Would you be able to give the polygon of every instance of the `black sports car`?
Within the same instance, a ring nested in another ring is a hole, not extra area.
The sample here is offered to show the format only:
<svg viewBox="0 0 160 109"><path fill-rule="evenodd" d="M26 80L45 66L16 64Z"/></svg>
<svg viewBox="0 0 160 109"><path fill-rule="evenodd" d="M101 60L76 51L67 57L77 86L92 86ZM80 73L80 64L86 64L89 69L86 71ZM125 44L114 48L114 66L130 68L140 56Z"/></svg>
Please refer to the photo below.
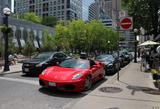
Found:
<svg viewBox="0 0 160 109"><path fill-rule="evenodd" d="M23 62L22 69L23 73L29 74L33 74L38 75L45 69L50 66L54 66L66 59L71 58L69 57L65 54L61 52L46 52L38 54L30 60L27 60Z"/></svg>
<svg viewBox="0 0 160 109"><path fill-rule="evenodd" d="M96 57L95 60L98 61L103 62L105 64L105 68L106 74L112 74L116 72L116 71L120 69L120 65L119 61L115 59L112 55L107 55L109 54L105 55L101 55Z"/></svg>

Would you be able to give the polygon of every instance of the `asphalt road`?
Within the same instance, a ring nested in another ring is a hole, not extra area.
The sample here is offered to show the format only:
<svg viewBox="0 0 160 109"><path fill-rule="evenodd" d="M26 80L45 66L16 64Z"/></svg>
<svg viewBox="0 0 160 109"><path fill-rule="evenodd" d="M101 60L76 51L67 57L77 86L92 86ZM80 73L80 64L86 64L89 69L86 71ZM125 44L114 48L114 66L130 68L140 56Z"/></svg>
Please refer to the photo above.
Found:
<svg viewBox="0 0 160 109"><path fill-rule="evenodd" d="M38 77L30 77L26 76L21 73L17 73L13 74L10 74L2 76L0 76L0 109L71 109L72 106L83 97L90 93L92 91L101 84L107 80L102 80L95 84L91 90L78 93L74 93L55 91L51 90L42 88L39 86L38 79Z"/></svg>

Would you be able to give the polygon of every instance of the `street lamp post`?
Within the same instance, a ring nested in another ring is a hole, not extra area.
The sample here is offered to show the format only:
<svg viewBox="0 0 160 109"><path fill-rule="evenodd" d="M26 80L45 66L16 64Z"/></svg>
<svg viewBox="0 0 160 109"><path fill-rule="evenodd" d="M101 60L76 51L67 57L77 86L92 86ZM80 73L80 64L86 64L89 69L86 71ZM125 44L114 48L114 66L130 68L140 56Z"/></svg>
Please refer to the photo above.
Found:
<svg viewBox="0 0 160 109"><path fill-rule="evenodd" d="M134 63L137 63L137 34L138 30L136 29L134 29L135 37L135 42L134 40L135 48L134 59Z"/></svg>
<svg viewBox="0 0 160 109"><path fill-rule="evenodd" d="M5 31L4 32L4 41L5 39L4 53L5 57L3 58L5 58L4 71L9 71L10 70L9 65L8 52L8 17L11 13L11 10L7 7L3 9L3 13L5 16L4 23L6 27Z"/></svg>

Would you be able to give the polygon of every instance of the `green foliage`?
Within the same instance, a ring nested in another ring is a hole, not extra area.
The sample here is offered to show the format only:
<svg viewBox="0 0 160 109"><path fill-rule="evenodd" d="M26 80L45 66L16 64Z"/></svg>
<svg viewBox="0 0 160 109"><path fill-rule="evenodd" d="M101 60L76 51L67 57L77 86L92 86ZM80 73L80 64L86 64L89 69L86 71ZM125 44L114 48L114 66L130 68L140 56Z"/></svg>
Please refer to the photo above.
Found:
<svg viewBox="0 0 160 109"><path fill-rule="evenodd" d="M147 34L154 34L152 35L157 36L158 33L160 33L160 28L159 30L160 24L160 20L158 20L158 11L160 8L160 0L122 0L123 7L129 11L129 15L133 17L134 23L134 28L138 28L143 27L146 31L147 29Z"/></svg>
<svg viewBox="0 0 160 109"><path fill-rule="evenodd" d="M32 34L30 33L29 37L27 37L27 40L23 49L22 50L23 55L27 56L31 58L32 54L36 51L36 49L34 45L34 39Z"/></svg>
<svg viewBox="0 0 160 109"><path fill-rule="evenodd" d="M12 32L7 35L9 35L8 40L8 52L11 54L17 53L18 49L18 47L17 47L15 42L13 42L13 33Z"/></svg>
<svg viewBox="0 0 160 109"><path fill-rule="evenodd" d="M8 33L12 32L12 26L8 26L8 28L5 26L0 26L0 31L3 32L9 31L8 32Z"/></svg>
<svg viewBox="0 0 160 109"><path fill-rule="evenodd" d="M46 30L45 31L44 29L43 34L42 42L41 51L47 52L50 51L55 51L56 49L57 48L55 44L56 44L56 41L54 37L50 35L48 31Z"/></svg>
<svg viewBox="0 0 160 109"><path fill-rule="evenodd" d="M28 13L24 15L22 19L26 21L40 24L42 20L40 17L39 17L34 13Z"/></svg>
<svg viewBox="0 0 160 109"><path fill-rule="evenodd" d="M47 16L42 19L42 24L48 26L53 27L57 24L58 20L59 19L53 16Z"/></svg>
<svg viewBox="0 0 160 109"><path fill-rule="evenodd" d="M78 54L72 54L72 56L76 58L80 58L80 55Z"/></svg>
<svg viewBox="0 0 160 109"><path fill-rule="evenodd" d="M80 53L81 51L90 52L99 51L103 51L105 52L109 48L113 50L116 50L117 48L117 44L118 40L123 36L121 36L114 30L110 28L105 27L101 22L95 20L90 22L91 23L85 23L84 21L80 20L74 20L67 25L63 25L63 23L56 26L55 33L56 43L58 50L64 50L69 51L69 50L73 51L77 51L77 49ZM110 40L110 44L106 43Z"/></svg>
<svg viewBox="0 0 160 109"><path fill-rule="evenodd" d="M9 26L8 28L5 26L0 26L0 30L3 32L9 31L8 32L8 52L11 54L16 53L18 49L15 45L16 45L14 41L13 43L13 35L12 26ZM1 54L4 46L2 44L2 40L0 43L1 46L0 47Z"/></svg>
<svg viewBox="0 0 160 109"><path fill-rule="evenodd" d="M70 23L70 21L68 20L59 20L57 23L60 25L65 26L69 25Z"/></svg>
<svg viewBox="0 0 160 109"><path fill-rule="evenodd" d="M160 83L160 79L157 79L156 81L159 85Z"/></svg>

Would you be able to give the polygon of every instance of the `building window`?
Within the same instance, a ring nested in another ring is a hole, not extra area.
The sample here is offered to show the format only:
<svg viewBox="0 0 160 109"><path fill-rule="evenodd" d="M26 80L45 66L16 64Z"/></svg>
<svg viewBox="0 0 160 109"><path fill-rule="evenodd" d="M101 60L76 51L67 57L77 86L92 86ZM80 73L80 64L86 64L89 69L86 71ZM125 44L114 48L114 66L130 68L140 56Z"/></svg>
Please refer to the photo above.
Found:
<svg viewBox="0 0 160 109"><path fill-rule="evenodd" d="M60 15L60 11L58 11L58 17Z"/></svg>
<svg viewBox="0 0 160 109"><path fill-rule="evenodd" d="M54 5L56 5L56 1L54 1Z"/></svg>
<svg viewBox="0 0 160 109"><path fill-rule="evenodd" d="M50 11L52 11L52 7L50 7Z"/></svg>
<svg viewBox="0 0 160 109"><path fill-rule="evenodd" d="M62 5L62 9L64 9L64 5Z"/></svg>
<svg viewBox="0 0 160 109"><path fill-rule="evenodd" d="M58 0L58 4L60 4L60 0Z"/></svg>
<svg viewBox="0 0 160 109"><path fill-rule="evenodd" d="M62 0L62 3L64 3L64 0Z"/></svg>
<svg viewBox="0 0 160 109"><path fill-rule="evenodd" d="M56 12L54 12L53 15L56 16Z"/></svg>
<svg viewBox="0 0 160 109"><path fill-rule="evenodd" d="M58 6L58 10L60 10L60 6Z"/></svg>
<svg viewBox="0 0 160 109"><path fill-rule="evenodd" d="M70 0L67 0L67 8L70 8Z"/></svg>
<svg viewBox="0 0 160 109"><path fill-rule="evenodd" d="M43 11L48 11L49 10L48 7L49 4L47 3L43 3Z"/></svg>
<svg viewBox="0 0 160 109"><path fill-rule="evenodd" d="M54 7L54 10L56 10L56 7Z"/></svg>
<svg viewBox="0 0 160 109"><path fill-rule="evenodd" d="M62 11L61 14L64 15L64 11Z"/></svg>
<svg viewBox="0 0 160 109"><path fill-rule="evenodd" d="M49 15L47 14L49 13L44 13L43 16L43 18Z"/></svg>

